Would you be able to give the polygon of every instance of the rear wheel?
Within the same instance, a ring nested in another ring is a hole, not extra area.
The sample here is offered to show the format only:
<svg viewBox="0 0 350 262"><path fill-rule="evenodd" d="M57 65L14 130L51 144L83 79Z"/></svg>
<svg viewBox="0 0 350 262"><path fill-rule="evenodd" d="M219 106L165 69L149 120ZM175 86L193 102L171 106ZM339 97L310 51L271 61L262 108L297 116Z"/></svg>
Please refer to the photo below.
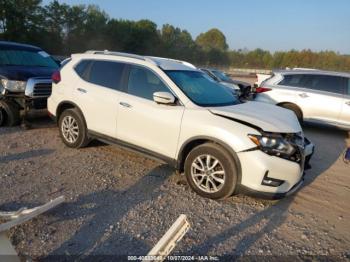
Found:
<svg viewBox="0 0 350 262"><path fill-rule="evenodd" d="M235 189L237 182L237 178L238 174L236 166L232 156L225 149L218 145L213 143L206 143L193 149L188 155L185 161L185 174L188 182L192 189L201 196L213 199L222 199L231 196Z"/></svg>
<svg viewBox="0 0 350 262"><path fill-rule="evenodd" d="M1 102L0 100L0 126L6 125L9 126L15 126L19 124L20 122L20 111L18 106L14 103L10 101L6 101L2 100Z"/></svg>
<svg viewBox="0 0 350 262"><path fill-rule="evenodd" d="M298 106L292 104L288 104L289 103L285 104L281 104L280 106L286 109L288 109L294 112L298 119L299 123L302 123L303 121L303 116L302 112L299 108Z"/></svg>
<svg viewBox="0 0 350 262"><path fill-rule="evenodd" d="M86 146L89 142L86 125L83 117L78 110L74 108L75 109L67 109L60 115L59 120L59 132L62 140L68 147L75 148L80 148Z"/></svg>

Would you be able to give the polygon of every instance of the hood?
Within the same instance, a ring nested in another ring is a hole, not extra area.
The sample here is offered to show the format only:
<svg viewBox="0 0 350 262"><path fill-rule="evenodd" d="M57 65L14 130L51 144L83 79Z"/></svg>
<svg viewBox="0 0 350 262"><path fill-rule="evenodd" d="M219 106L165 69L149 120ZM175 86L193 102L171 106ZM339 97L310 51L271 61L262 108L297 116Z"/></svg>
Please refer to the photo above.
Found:
<svg viewBox="0 0 350 262"><path fill-rule="evenodd" d="M257 102L246 102L238 105L222 107L214 107L209 109L211 113L221 116L229 118L238 122L242 122L248 125L254 126L259 128L266 132L287 133L297 133L302 131L301 127L295 115L292 111L276 106L268 104Z"/></svg>
<svg viewBox="0 0 350 262"><path fill-rule="evenodd" d="M221 84L232 89L236 90L240 90L238 85L234 84L235 83L224 82L220 82L220 84Z"/></svg>
<svg viewBox="0 0 350 262"><path fill-rule="evenodd" d="M0 76L4 77L10 80L27 81L28 78L35 77L46 77L51 78L52 73L58 69L46 67L28 66L0 66Z"/></svg>

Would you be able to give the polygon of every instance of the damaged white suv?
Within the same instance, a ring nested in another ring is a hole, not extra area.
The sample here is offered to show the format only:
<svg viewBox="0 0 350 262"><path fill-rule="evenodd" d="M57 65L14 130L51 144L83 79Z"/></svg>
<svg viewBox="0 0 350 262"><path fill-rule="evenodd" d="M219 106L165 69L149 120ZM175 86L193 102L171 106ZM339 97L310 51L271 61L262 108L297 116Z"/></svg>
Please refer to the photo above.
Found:
<svg viewBox="0 0 350 262"><path fill-rule="evenodd" d="M238 192L255 193L263 197L280 198L297 190L303 181L304 169L315 148L304 136L294 112L276 106L255 102L241 103L231 91L213 80L191 64L175 60L104 51L89 51L83 54L75 54L59 72L54 73L52 93L48 100L48 109L53 118L57 119L62 140L67 146L77 148L87 145L91 139L98 139L110 143L120 144L170 163L180 172L184 172L189 184L195 192L205 197L215 199L224 198Z"/></svg>

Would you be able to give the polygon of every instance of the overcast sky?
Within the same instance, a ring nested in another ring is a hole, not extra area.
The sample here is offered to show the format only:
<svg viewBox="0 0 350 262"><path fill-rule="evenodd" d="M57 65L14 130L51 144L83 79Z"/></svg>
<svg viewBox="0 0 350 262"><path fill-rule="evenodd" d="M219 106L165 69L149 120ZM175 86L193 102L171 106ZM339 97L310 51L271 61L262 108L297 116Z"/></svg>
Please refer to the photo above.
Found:
<svg viewBox="0 0 350 262"><path fill-rule="evenodd" d="M69 4L96 4L112 18L120 18L134 20L149 19L157 23L158 27L166 23L188 30L194 38L200 33L215 27L223 32L231 49L248 48L248 49L263 48L271 51L297 49L297 50L309 48L316 51L323 50L333 50L345 54L350 54L350 0L227 0L216 1L210 0L104 0L97 1L86 0L60 0ZM46 4L51 1L44 0L42 3Z"/></svg>

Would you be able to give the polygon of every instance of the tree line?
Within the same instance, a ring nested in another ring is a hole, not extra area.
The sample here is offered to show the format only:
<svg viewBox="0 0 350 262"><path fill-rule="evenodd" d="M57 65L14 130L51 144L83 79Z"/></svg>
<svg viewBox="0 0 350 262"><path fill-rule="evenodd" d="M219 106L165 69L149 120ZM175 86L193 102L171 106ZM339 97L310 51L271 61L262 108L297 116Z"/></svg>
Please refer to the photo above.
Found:
<svg viewBox="0 0 350 262"><path fill-rule="evenodd" d="M53 1L43 6L41 0L0 0L0 39L38 45L50 53L63 56L92 49L101 50L110 50L167 57L189 61L195 64L203 66L210 66L269 69L291 67L307 67L346 71L350 71L350 56L342 55L332 51L314 52L310 50L279 52L272 53L261 49L251 50L230 50L225 35L219 30L215 28L201 34L194 39L188 31L168 24L163 25L159 28L154 22L145 19L137 21L111 18L96 5L70 5Z"/></svg>

